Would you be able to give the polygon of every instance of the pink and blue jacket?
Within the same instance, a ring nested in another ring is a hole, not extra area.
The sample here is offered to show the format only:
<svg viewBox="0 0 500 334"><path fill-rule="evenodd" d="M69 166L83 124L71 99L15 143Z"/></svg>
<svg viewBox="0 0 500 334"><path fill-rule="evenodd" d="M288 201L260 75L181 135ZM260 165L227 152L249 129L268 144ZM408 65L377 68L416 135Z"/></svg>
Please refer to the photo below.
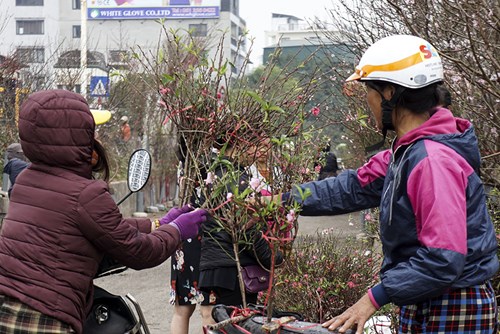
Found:
<svg viewBox="0 0 500 334"><path fill-rule="evenodd" d="M391 302L400 305L410 305L441 295L450 289L467 287L483 283L493 277L499 267L496 251L497 245L495 231L487 210L485 193L479 176L480 156L474 129L468 121L454 117L448 109L440 108L425 123L394 141L392 148L377 154L358 170L347 170L336 177L300 185L303 190L310 189L312 194L302 202L296 191L284 195L283 201L290 197L303 204L302 215L333 215L380 206L380 228L384 257L380 273L380 283L369 290L369 295L376 308Z"/></svg>

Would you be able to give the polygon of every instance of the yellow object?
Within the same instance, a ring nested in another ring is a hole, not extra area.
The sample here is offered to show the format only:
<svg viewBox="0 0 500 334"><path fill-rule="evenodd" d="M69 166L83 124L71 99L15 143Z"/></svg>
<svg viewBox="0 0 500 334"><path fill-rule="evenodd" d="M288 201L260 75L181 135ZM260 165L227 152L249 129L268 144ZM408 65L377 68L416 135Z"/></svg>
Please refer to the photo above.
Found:
<svg viewBox="0 0 500 334"><path fill-rule="evenodd" d="M16 88L15 91L15 119L16 125L18 124L20 108L20 106L26 95L29 94L29 90L25 88Z"/></svg>
<svg viewBox="0 0 500 334"><path fill-rule="evenodd" d="M109 121L112 115L110 111L109 110L91 109L91 112L94 118L94 120L97 126L98 125L103 124Z"/></svg>

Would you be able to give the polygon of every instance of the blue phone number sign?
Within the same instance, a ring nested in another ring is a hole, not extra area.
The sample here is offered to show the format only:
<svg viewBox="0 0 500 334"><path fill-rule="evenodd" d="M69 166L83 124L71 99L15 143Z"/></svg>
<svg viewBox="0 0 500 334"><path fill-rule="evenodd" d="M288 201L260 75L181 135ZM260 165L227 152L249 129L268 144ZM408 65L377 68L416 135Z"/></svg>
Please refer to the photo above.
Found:
<svg viewBox="0 0 500 334"><path fill-rule="evenodd" d="M217 18L220 14L220 8L215 6L195 6L191 7L158 7L136 8L120 8L116 7L112 8L88 8L88 19L92 20L115 19L146 19L175 18L173 19L182 18Z"/></svg>

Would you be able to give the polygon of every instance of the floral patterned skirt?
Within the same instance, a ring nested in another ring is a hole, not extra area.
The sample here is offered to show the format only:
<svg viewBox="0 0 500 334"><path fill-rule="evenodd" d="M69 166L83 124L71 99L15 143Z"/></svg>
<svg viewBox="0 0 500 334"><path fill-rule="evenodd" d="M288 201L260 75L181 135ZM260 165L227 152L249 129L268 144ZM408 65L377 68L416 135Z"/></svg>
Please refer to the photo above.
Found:
<svg viewBox="0 0 500 334"><path fill-rule="evenodd" d="M209 293L200 291L198 286L199 276L199 266L201 250L201 237L200 235L195 238L184 241L180 247L171 258L171 279L170 304L189 305L193 305L197 304L204 305L211 305L210 300L215 298Z"/></svg>

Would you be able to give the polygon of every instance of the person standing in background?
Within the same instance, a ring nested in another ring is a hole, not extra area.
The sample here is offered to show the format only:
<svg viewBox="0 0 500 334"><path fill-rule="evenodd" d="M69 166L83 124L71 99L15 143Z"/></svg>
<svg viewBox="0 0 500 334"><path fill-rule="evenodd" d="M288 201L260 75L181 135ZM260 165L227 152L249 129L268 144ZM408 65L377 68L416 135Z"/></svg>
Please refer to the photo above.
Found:
<svg viewBox="0 0 500 334"><path fill-rule="evenodd" d="M127 116L124 116L120 118L121 124L121 128L120 126L121 132L121 138L123 142L128 142L131 138L131 130L130 126L128 122L129 120Z"/></svg>
<svg viewBox="0 0 500 334"><path fill-rule="evenodd" d="M10 185L8 191L8 195L10 198L11 193L17 177L29 164L27 162L22 149L21 144L17 143L13 143L7 147L7 157L8 161L6 165L5 165L3 169L3 173L9 175Z"/></svg>
<svg viewBox="0 0 500 334"><path fill-rule="evenodd" d="M319 167L319 171L318 180L322 180L329 177L333 177L337 176L337 171L339 170L336 155L330 151L330 143L320 152L320 161L316 162L315 168Z"/></svg>

